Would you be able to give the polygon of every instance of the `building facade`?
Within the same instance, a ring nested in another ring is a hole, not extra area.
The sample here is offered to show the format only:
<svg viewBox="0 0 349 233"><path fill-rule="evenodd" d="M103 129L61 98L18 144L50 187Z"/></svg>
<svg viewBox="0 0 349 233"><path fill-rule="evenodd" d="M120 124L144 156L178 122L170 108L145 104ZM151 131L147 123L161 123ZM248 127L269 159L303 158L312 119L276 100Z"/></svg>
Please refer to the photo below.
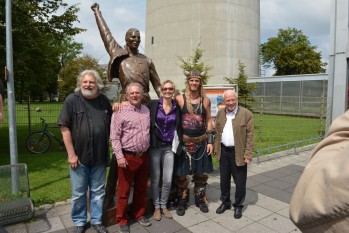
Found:
<svg viewBox="0 0 349 233"><path fill-rule="evenodd" d="M184 79L183 70L181 70L179 56L185 59L189 58L194 52L199 43L204 51L203 62L208 65L213 66L213 68L210 72L211 77L207 84L222 84L227 82L222 78L227 77L236 77L238 73L238 63L239 59L246 67L245 70L248 77L259 77L260 14L260 0L173 0L169 1L161 0L147 0L146 19L145 54L153 60L161 80L172 79L180 90L184 88Z"/></svg>

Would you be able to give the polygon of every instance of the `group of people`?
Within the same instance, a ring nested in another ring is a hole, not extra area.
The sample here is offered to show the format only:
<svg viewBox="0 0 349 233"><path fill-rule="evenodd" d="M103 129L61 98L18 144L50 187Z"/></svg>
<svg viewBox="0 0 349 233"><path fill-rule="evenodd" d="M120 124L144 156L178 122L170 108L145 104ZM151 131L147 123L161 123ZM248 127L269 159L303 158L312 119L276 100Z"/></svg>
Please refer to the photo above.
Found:
<svg viewBox="0 0 349 233"><path fill-rule="evenodd" d="M87 221L87 192L89 196L90 218L91 227L100 233L108 232L102 222L103 203L105 195L105 186L106 168L110 164L109 176L115 176L110 188L116 192L117 209L115 218L121 233L129 232L127 208L132 185L133 187L133 197L131 214L143 226L151 226L150 220L145 218L147 182L149 174L151 181L151 194L155 210L153 218L158 221L163 217L172 219L172 215L167 206L173 182L175 183L177 204L176 213L180 216L185 215L189 196L189 174L194 182L194 193L195 204L204 214L209 211L206 190L209 173L213 171L212 154L220 160L221 184L221 206L215 211L219 215L232 206L230 198L230 181L232 175L236 185L236 190L234 206L234 218L241 218L243 204L246 193L247 164L252 160L253 144L253 117L250 111L237 105L238 97L234 90L226 90L223 96L226 107L218 111L214 130L211 117L211 103L204 93L202 79L206 73L195 70L185 71L186 81L186 89L184 94L175 95L175 85L170 79L161 83L151 60L137 51L140 41L140 32L136 29L128 30L125 37L126 45L123 49L112 36L99 10L99 4L93 4L92 8L105 46L111 58L108 68L108 77L118 77L122 87L121 105L112 106L105 95L100 92L103 86L102 80L95 70L84 70L78 78L76 91L67 97L58 120L68 154L72 192L72 220L76 227L74 232L84 232ZM160 98L157 100L150 100L149 93L149 80ZM111 142L115 164L110 163L109 142Z"/></svg>

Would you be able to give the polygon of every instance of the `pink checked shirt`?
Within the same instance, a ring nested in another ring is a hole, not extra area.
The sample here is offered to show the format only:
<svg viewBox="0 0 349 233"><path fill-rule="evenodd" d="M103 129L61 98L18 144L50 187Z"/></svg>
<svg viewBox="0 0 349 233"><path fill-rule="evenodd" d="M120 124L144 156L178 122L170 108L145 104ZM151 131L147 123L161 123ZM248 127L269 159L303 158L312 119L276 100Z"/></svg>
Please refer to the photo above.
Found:
<svg viewBox="0 0 349 233"><path fill-rule="evenodd" d="M114 112L112 116L111 123L111 127L110 138L114 154L115 154L117 159L120 159L124 157L122 149L129 151L136 152L146 152L150 144L150 136L149 132L150 128L150 116L149 109L143 105L138 109L134 106L129 103L123 106L121 112Z"/></svg>

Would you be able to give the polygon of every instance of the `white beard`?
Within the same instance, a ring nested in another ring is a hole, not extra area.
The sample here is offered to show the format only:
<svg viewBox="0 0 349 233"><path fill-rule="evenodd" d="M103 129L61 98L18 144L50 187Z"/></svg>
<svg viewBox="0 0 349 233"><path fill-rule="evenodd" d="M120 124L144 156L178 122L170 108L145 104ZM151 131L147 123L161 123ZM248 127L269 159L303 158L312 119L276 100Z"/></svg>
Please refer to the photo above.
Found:
<svg viewBox="0 0 349 233"><path fill-rule="evenodd" d="M97 97L97 89L90 90L86 89L81 89L82 94L85 98L90 99Z"/></svg>

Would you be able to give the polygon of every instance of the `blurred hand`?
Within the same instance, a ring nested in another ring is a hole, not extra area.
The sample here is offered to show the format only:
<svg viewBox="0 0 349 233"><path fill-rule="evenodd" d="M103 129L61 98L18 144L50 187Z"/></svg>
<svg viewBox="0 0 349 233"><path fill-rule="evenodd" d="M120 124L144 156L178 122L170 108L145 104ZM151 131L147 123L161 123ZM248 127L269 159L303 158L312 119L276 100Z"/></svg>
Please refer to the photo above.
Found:
<svg viewBox="0 0 349 233"><path fill-rule="evenodd" d="M75 154L71 155L68 155L68 163L70 167L74 170L79 166L77 165L81 163L80 162L77 155Z"/></svg>
<svg viewBox="0 0 349 233"><path fill-rule="evenodd" d="M124 158L119 159L117 160L118 166L118 167L125 168L126 168L128 164L127 163L126 159Z"/></svg>
<svg viewBox="0 0 349 233"><path fill-rule="evenodd" d="M210 155L211 155L211 154L213 151L213 145L211 144L207 144L207 154Z"/></svg>
<svg viewBox="0 0 349 233"><path fill-rule="evenodd" d="M244 157L244 162L247 164L249 164L252 160L253 159L245 158Z"/></svg>

